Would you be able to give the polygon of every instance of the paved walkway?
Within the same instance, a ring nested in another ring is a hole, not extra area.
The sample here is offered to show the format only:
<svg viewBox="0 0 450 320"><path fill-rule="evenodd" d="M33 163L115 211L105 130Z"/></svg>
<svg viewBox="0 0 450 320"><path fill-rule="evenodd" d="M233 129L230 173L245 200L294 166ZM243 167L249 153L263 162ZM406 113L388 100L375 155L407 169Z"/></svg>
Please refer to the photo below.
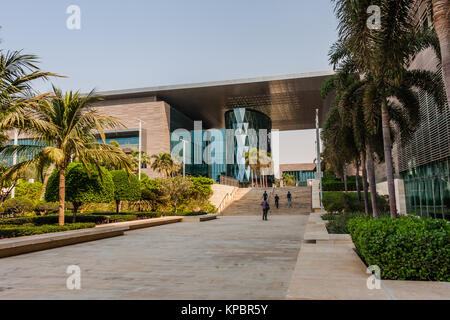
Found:
<svg viewBox="0 0 450 320"><path fill-rule="evenodd" d="M222 217L217 220L199 223L181 223L156 227L128 232L123 236L64 247L12 257L0 259L0 299L284 299L295 266L308 216L275 216L265 223L254 217ZM81 290L66 290L66 267L73 264L81 266Z"/></svg>

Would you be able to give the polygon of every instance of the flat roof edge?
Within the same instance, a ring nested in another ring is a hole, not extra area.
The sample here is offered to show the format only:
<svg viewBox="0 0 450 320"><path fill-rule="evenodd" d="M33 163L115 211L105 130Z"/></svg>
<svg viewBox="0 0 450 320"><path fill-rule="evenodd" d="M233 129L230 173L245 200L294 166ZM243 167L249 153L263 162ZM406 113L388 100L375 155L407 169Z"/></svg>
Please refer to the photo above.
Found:
<svg viewBox="0 0 450 320"><path fill-rule="evenodd" d="M205 82L186 84L182 84L161 86L137 88L105 91L99 91L98 94L103 96L110 97L134 94L139 94L170 90L176 90L200 88L221 86L262 82L277 81L296 79L313 78L317 77L330 76L336 73L330 69L325 71L321 71L298 73L270 76L266 76L251 78L245 78L232 80L228 80Z"/></svg>

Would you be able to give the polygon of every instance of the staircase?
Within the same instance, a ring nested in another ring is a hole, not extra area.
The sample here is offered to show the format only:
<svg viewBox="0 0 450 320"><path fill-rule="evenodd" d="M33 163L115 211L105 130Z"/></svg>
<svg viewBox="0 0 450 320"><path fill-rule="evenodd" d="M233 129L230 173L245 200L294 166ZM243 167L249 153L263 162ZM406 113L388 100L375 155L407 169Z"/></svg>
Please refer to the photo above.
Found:
<svg viewBox="0 0 450 320"><path fill-rule="evenodd" d="M270 207L269 215L287 215L310 214L312 205L311 198L311 187L286 187L282 188L274 188L274 194L272 194L272 188L241 188L236 191L233 202L222 212L222 215L227 216L235 216L240 215L244 216L255 215L262 215L262 210L261 203L263 200L263 194L265 189L269 195L268 199ZM286 194L289 190L292 195L292 208L288 207ZM274 198L275 194L278 194L280 201L279 209L276 208Z"/></svg>

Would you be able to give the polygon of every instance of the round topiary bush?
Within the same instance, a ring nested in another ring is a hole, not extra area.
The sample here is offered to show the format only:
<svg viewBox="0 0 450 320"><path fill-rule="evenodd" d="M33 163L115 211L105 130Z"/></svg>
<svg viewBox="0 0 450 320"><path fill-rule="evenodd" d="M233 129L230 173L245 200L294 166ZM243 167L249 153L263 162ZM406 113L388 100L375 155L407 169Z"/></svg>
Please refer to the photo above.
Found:
<svg viewBox="0 0 450 320"><path fill-rule="evenodd" d="M12 216L19 216L29 212L33 212L34 206L33 202L31 200L24 198L13 198L5 201L2 206L1 210L3 213L3 215Z"/></svg>
<svg viewBox="0 0 450 320"><path fill-rule="evenodd" d="M141 194L140 183L136 175L130 174L122 170L115 170L110 172L111 173L114 185L114 199L116 202L116 212L119 213L122 201L136 201L140 200Z"/></svg>
<svg viewBox="0 0 450 320"><path fill-rule="evenodd" d="M92 168L85 168L81 163L75 162L68 165L66 172L66 186L65 193L66 201L72 202L74 208L73 210L75 214L83 203L104 203L111 202L114 198L114 184L111 173L101 166L101 174ZM48 181L45 193L45 200L48 202L54 202L59 201L59 170L54 170Z"/></svg>

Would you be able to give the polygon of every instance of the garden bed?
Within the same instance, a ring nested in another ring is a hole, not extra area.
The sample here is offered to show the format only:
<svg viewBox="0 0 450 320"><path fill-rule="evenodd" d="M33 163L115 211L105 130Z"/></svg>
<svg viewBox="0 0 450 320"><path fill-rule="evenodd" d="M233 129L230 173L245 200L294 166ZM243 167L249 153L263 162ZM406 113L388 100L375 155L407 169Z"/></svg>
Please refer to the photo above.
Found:
<svg viewBox="0 0 450 320"><path fill-rule="evenodd" d="M91 228L95 227L95 223L74 223L72 224L67 224L63 226L55 225L38 225L28 224L20 225L8 224L0 225L0 239L41 234L73 230Z"/></svg>
<svg viewBox="0 0 450 320"><path fill-rule="evenodd" d="M181 214L154 212L126 212L118 214L114 212L94 212L90 213L78 214L77 213L75 223L73 223L73 215L66 213L64 226L59 226L58 223L59 218L57 214L53 214L42 216L28 216L12 218L0 218L0 239L39 234L57 232L95 227L97 225L104 225L113 223L134 221L154 218L158 218L164 216L184 216L189 217L204 216L207 214L202 212L179 213Z"/></svg>

